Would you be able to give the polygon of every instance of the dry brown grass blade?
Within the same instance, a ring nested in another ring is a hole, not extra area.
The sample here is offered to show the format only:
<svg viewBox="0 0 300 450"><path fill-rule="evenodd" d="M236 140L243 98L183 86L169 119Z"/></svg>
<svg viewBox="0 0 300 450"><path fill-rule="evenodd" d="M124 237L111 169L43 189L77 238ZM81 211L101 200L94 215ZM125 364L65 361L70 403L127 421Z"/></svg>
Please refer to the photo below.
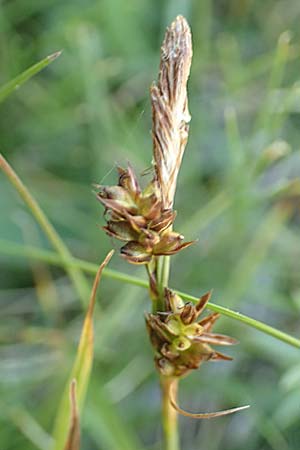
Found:
<svg viewBox="0 0 300 450"><path fill-rule="evenodd" d="M189 76L192 56L192 49L191 32L185 17L178 16L167 29L161 50L160 70L157 83L153 84L151 88L152 118L152 129L154 164L157 179L160 185L164 207L166 209L172 208L176 187L177 177L188 136L188 124L191 118L188 110L187 93L187 81Z"/></svg>
<svg viewBox="0 0 300 450"><path fill-rule="evenodd" d="M224 410L216 412L206 413L193 413L186 411L179 407L179 406L176 401L176 391L175 393L176 385L174 388L174 383L171 383L169 392L170 396L169 399L172 406L178 413L184 416L195 419L208 419L225 416L236 412L241 411L250 407L250 405L246 405L241 407L231 408L233 409Z"/></svg>
<svg viewBox="0 0 300 450"><path fill-rule="evenodd" d="M71 412L69 432L68 435L64 450L80 450L80 428L79 415L77 406L76 391L76 379L72 379L70 387L70 404Z"/></svg>

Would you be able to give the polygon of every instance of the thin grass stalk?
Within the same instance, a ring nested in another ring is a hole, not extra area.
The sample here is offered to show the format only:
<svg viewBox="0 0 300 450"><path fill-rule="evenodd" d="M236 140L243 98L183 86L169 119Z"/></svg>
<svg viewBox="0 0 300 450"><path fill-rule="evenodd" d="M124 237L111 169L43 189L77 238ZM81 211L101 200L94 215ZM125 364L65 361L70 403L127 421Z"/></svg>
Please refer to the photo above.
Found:
<svg viewBox="0 0 300 450"><path fill-rule="evenodd" d="M96 274L98 266L91 262L72 257L68 259L62 259L60 255L50 251L29 246L25 246L18 244L0 240L0 253L8 255L34 259L46 262L49 264L67 269L69 267L74 267L79 268L86 273L91 274ZM207 308L253 328L276 339L294 347L300 348L300 340L265 323L226 307L211 302L207 302ZM124 283L148 289L149 287L148 281L129 275L125 273L110 269L104 269L103 276ZM184 300L189 301L195 304L199 301L199 298L178 290L173 289L175 293L181 296Z"/></svg>
<svg viewBox="0 0 300 450"><path fill-rule="evenodd" d="M272 131L273 127L273 121L274 111L270 111L272 98L275 90L279 88L282 82L287 63L288 63L291 51L290 52L291 46L291 33L288 31L284 31L279 37L278 41L277 48L273 57L272 62L272 68L269 80L268 87L267 95L265 100L262 104L261 112L258 116L257 120L254 127L254 131L264 130L264 134L266 135Z"/></svg>
<svg viewBox="0 0 300 450"><path fill-rule="evenodd" d="M20 178L2 154L0 154L0 167L11 183L15 188L27 206L54 248L64 261L73 257L64 242L60 237L53 226L48 219L46 215ZM81 272L79 268L66 265L66 269L83 304L86 305L86 300L88 297L89 289L86 280Z"/></svg>

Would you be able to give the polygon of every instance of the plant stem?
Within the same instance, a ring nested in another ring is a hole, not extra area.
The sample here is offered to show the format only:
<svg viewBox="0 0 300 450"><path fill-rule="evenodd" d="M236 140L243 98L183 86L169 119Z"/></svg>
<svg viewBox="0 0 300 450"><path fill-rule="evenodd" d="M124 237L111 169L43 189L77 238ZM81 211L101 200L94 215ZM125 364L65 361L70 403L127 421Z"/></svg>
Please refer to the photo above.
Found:
<svg viewBox="0 0 300 450"><path fill-rule="evenodd" d="M164 450L179 450L178 417L177 413L171 404L170 399L170 389L172 378L160 375L160 379L162 402L162 411L163 445ZM157 286L159 297L157 304L158 311L164 311L165 309L164 291L167 286L168 288L170 268L170 256L161 256L157 258L156 274L157 280ZM173 388L173 395L176 400L177 386L176 381L173 381L173 386L175 385L175 389Z"/></svg>
<svg viewBox="0 0 300 450"><path fill-rule="evenodd" d="M164 291L166 287L168 287L170 267L170 257L168 256L161 256L157 258L156 274L157 280L157 287L159 295L159 298L157 302L157 311L163 311L165 310L164 299Z"/></svg>
<svg viewBox="0 0 300 450"><path fill-rule="evenodd" d="M163 256L162 258L163 262L162 264L161 283L162 293L164 296L164 288L167 287L168 287L170 270L170 256Z"/></svg>
<svg viewBox="0 0 300 450"><path fill-rule="evenodd" d="M68 269L68 267L79 268L86 273L92 274L96 274L98 266L91 262L72 257L64 259L58 254L48 250L41 249L31 246L27 246L0 240L0 253L12 256L27 257L46 262L52 265ZM300 340L288 334L255 319L225 307L209 302L207 308L247 325L297 348L300 348ZM109 278L125 283L144 288L149 288L149 283L145 280L111 269L105 269L102 276ZM179 295L184 299L193 303L197 303L199 298L183 292L173 289L175 293Z"/></svg>
<svg viewBox="0 0 300 450"><path fill-rule="evenodd" d="M176 396L177 394L177 388L178 382L168 377L161 376L160 381L162 397L162 421L164 436L164 450L179 450L180 448L178 430L178 415L176 411L173 407L170 402L170 387L172 382L173 395Z"/></svg>
<svg viewBox="0 0 300 450"><path fill-rule="evenodd" d="M46 235L54 248L64 261L72 258L71 253L62 240L35 199L2 154L0 154L0 167L19 194ZM82 301L83 305L86 305L87 300L89 297L89 289L86 280L81 272L78 268L66 265L64 265Z"/></svg>

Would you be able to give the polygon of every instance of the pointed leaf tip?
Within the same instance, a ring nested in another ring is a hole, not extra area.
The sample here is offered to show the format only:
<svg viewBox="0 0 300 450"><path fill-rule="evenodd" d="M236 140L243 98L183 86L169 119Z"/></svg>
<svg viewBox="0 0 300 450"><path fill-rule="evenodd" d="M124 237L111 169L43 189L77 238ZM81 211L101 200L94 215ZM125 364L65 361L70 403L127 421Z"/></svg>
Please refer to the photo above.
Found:
<svg viewBox="0 0 300 450"><path fill-rule="evenodd" d="M92 316L94 308L96 296L96 294L99 282L100 281L103 270L105 267L109 262L114 253L114 250L111 250L107 255L99 267L97 273L95 277L94 282L91 293L90 299L87 316Z"/></svg>
<svg viewBox="0 0 300 450"><path fill-rule="evenodd" d="M63 50L59 50L61 51L53 52L55 53L51 54L47 57L49 61L54 61L56 59L62 54Z"/></svg>
<svg viewBox="0 0 300 450"><path fill-rule="evenodd" d="M17 89L23 84L29 80L47 66L58 57L59 57L62 52L62 50L54 53L46 57L30 67L5 84L0 87L0 103L4 100Z"/></svg>

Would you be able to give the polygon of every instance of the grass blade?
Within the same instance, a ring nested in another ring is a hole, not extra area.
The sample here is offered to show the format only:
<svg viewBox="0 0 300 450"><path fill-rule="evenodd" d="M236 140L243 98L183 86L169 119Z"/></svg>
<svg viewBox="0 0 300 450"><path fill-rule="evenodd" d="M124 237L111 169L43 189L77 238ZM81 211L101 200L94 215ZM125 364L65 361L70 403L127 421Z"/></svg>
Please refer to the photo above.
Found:
<svg viewBox="0 0 300 450"><path fill-rule="evenodd" d="M17 428L34 446L34 448L41 450L50 450L53 444L53 441L51 437L41 426L31 414L26 410L20 407L16 407L11 409L8 408L8 414L11 420ZM7 410L7 405L1 404L1 410Z"/></svg>
<svg viewBox="0 0 300 450"><path fill-rule="evenodd" d="M223 297L224 304L228 305L230 307L234 306L247 289L251 281L259 266L261 265L272 245L278 236L286 222L291 218L292 210L288 208L284 208L276 205L267 213L258 228L253 238L249 243L244 252L240 260L237 261L229 277L228 283L224 290Z"/></svg>
<svg viewBox="0 0 300 450"><path fill-rule="evenodd" d="M18 256L29 257L46 261L50 264L64 267L68 265L75 267L79 267L84 271L88 273L96 273L97 268L96 264L75 258L71 258L67 260L63 260L60 256L52 252L34 248L35 247L24 246L13 243L8 244L7 242L0 240L0 253ZM295 347L300 348L300 340L292 336L255 319L214 303L208 302L207 307L212 310L233 319L243 323L275 338ZM149 288L146 281L115 270L105 269L103 276L125 283L131 284L145 288ZM200 300L198 298L177 290L176 292L185 300L196 303Z"/></svg>
<svg viewBox="0 0 300 450"><path fill-rule="evenodd" d="M31 194L25 185L1 153L0 154L0 167L3 171L11 183L16 189L36 220L55 249L63 259L68 259L72 256L62 239L60 237L35 199ZM67 271L83 303L86 304L86 299L88 296L88 289L86 281L81 272L76 268L67 266Z"/></svg>
<svg viewBox="0 0 300 450"><path fill-rule="evenodd" d="M47 66L52 62L59 57L62 52L58 51L48 56L42 60L32 66L1 87L0 88L0 103L3 101L11 94L23 84Z"/></svg>
<svg viewBox="0 0 300 450"><path fill-rule="evenodd" d="M104 268L108 263L114 251L111 251L100 266L97 272L92 290L89 304L82 330L75 361L65 390L61 402L55 422L53 437L55 441L54 450L62 450L64 448L68 433L68 422L71 410L69 402L69 387L72 380L76 379L77 385L78 409L81 410L83 405L84 400L90 377L93 362L94 344L93 319L93 313L95 304L97 288Z"/></svg>
<svg viewBox="0 0 300 450"><path fill-rule="evenodd" d="M24 257L46 262L52 265L65 268L71 267L80 269L89 274L96 275L98 268L97 264L70 256L69 258L63 258L57 253L32 246L19 244L2 240L0 238L0 253L11 256ZM148 284L146 280L111 269L104 268L103 276L125 283L145 288L148 288Z"/></svg>
<svg viewBox="0 0 300 450"><path fill-rule="evenodd" d="M144 449L136 433L118 411L114 404L112 404L112 400L108 391L104 386L104 382L101 377L91 383L91 391L93 395L89 396L88 403L88 407L86 413L85 422L91 436L98 444L98 449L113 450L142 450Z"/></svg>
<svg viewBox="0 0 300 450"><path fill-rule="evenodd" d="M274 113L271 102L273 93L275 89L279 88L283 80L284 74L291 50L291 35L290 31L284 31L279 37L277 47L273 59L272 70L270 76L268 90L267 95L265 100L262 104L262 108L255 124L255 131L263 130L264 135L268 135L272 130L273 126L272 125Z"/></svg>

